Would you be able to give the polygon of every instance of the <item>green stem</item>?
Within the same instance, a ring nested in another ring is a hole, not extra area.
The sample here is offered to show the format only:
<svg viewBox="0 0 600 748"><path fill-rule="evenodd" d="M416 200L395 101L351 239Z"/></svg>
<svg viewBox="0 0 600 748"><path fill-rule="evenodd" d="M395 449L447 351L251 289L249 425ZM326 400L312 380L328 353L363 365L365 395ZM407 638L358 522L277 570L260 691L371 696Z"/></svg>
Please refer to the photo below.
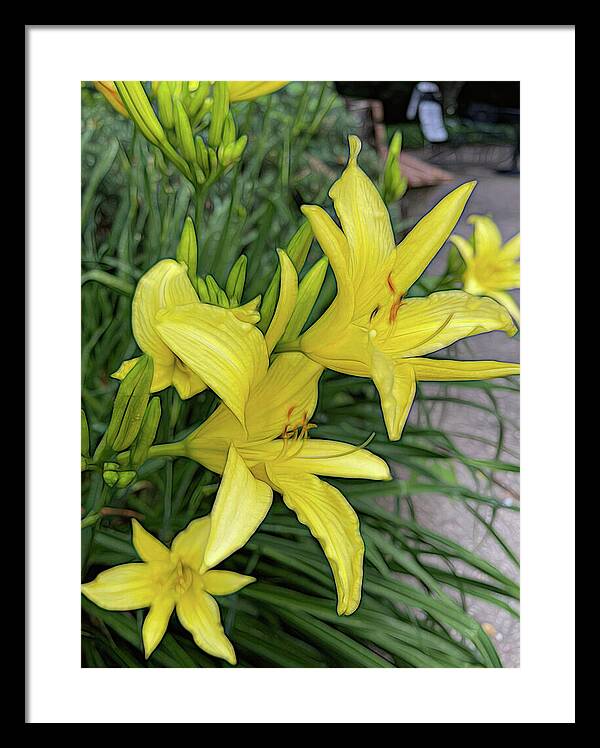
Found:
<svg viewBox="0 0 600 748"><path fill-rule="evenodd" d="M81 529L95 525L100 519L101 515L97 513L91 513L81 520Z"/></svg>
<svg viewBox="0 0 600 748"><path fill-rule="evenodd" d="M202 262L203 253L201 250L201 240L202 232L206 233L204 230L205 210L208 187L207 183L195 187L195 199L194 222L198 245L198 249L197 272L201 275L200 271L207 272L207 270Z"/></svg>
<svg viewBox="0 0 600 748"><path fill-rule="evenodd" d="M183 441L165 444L154 445L149 449L147 459L159 457L181 457L186 456L186 452L184 443Z"/></svg>
<svg viewBox="0 0 600 748"><path fill-rule="evenodd" d="M237 164L234 171L231 189L231 195L225 225L222 230L216 248L215 256L216 261L212 270L218 282L224 282L226 278L225 272L227 271L232 259L227 249L227 241L234 208L237 203L237 193L238 179L241 168L241 159ZM232 242L229 246L236 248Z"/></svg>
<svg viewBox="0 0 600 748"><path fill-rule="evenodd" d="M94 504L92 512L97 513L107 504L110 498L112 493L112 489L107 485L103 482L101 490Z"/></svg>

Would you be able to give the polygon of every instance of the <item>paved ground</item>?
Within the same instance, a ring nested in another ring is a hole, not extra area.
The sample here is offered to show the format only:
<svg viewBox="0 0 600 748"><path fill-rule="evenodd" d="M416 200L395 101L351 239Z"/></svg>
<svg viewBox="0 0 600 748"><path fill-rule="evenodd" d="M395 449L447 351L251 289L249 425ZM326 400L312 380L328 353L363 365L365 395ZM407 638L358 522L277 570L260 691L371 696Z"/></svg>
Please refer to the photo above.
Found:
<svg viewBox="0 0 600 748"><path fill-rule="evenodd" d="M456 179L440 186L409 191L405 198L407 215L421 215L428 210L455 186L475 178L479 182L456 229L467 237L471 232L466 220L471 213L491 214L506 239L519 232L519 176L498 175L495 170L498 164L506 165L510 150L469 148L456 152L414 153L450 170ZM419 497L416 507L420 522L453 538L466 547L476 550L509 576L517 578L517 570L496 542L460 503L440 496ZM483 623L487 623L506 667L519 667L519 627L514 618L492 606L476 601L471 604L471 612ZM496 438L497 425L494 417L484 412L462 406L445 404L443 412L439 410L435 416L443 420L444 429L483 438ZM463 357L519 361L519 338L509 338L502 333L491 333L470 339L468 354L463 348ZM503 415L515 423L507 429L505 458L513 462L518 459L519 441L519 399L509 392L499 399ZM500 513L493 525L519 555L519 514L507 510ZM493 448L476 440L463 438L459 440L462 448L475 458L494 458ZM496 488L495 494L504 500L515 501L519 491L518 474L503 474L505 489ZM447 246L433 263L432 268L444 268Z"/></svg>

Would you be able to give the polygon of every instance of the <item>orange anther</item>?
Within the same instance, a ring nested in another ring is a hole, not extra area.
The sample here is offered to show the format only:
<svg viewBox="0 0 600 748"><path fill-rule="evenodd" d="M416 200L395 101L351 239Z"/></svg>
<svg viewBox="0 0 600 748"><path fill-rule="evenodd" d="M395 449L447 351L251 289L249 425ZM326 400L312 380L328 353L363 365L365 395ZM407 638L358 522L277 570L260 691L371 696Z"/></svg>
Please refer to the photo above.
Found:
<svg viewBox="0 0 600 748"><path fill-rule="evenodd" d="M388 287L392 293L396 293L396 290L391 277L391 271L387 278L387 283Z"/></svg>

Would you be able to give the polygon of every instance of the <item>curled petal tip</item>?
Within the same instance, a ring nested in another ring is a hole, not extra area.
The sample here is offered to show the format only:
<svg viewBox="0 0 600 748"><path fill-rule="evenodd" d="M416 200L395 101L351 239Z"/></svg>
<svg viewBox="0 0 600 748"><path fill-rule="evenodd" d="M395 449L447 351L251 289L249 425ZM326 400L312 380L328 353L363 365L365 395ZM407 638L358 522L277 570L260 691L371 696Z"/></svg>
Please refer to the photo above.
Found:
<svg viewBox="0 0 600 748"><path fill-rule="evenodd" d="M348 138L350 154L349 157L349 163L356 163L357 159L362 147L362 143L358 136L354 135L350 135Z"/></svg>

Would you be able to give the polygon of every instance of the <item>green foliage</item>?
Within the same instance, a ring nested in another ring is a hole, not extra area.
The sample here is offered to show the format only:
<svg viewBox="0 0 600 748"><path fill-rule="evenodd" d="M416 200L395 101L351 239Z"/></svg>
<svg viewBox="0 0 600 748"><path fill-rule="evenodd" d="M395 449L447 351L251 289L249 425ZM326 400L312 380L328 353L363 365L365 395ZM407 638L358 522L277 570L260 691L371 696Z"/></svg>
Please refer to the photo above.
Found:
<svg viewBox="0 0 600 748"><path fill-rule="evenodd" d="M518 396L514 381L466 383L419 392L417 425L408 426L401 442L388 442L374 387L369 381L326 372L322 379L317 420L320 437L361 442L376 432L369 448L402 469L403 477L386 484L357 481L334 481L359 513L366 551L363 603L353 616L337 617L332 573L315 539L278 500L256 535L224 565L260 580L236 595L220 599L225 629L236 647L240 667L501 667L501 662L488 636L468 611L468 600L481 599L517 617L518 584L471 550L417 523L413 509L420 496L433 492L465 505L514 566L518 560L493 525L497 513L518 510L498 499L493 487L502 482L502 473L519 470L516 462L507 461L503 439L508 423L498 405L497 395ZM198 272L204 292L241 304L268 290L277 267L277 246L308 257L307 272L322 256L317 244L305 241L301 203L328 204L327 191L340 172L347 155L347 135L358 126L330 84L294 83L273 95L234 105L238 132L249 135L243 159L211 186L197 210L193 186L164 158L162 152L135 133L132 121L119 116L89 87L82 89L82 408L82 448L85 459L104 448L100 442L111 420L118 382L110 376L125 360L139 355L131 331L131 299L137 280L156 260L181 254L193 266L190 228L179 243L187 216L194 217L198 250ZM142 516L144 526L167 543L193 518L209 513L220 478L186 459L144 459L149 434L162 443L182 437L214 410L217 401L208 390L183 404L172 387L152 398L139 433L120 434L120 443L131 447L135 480L121 477L133 471L116 463L106 463L117 478L111 488L103 478L102 467L82 475L82 576L87 581L103 568L137 559L131 543L130 516ZM84 667L230 667L200 651L174 617L162 643L146 662L141 641L142 614L104 611L83 598L82 655ZM459 445L459 436L435 427L430 414L438 403L457 403L485 414L498 427L491 460L475 459ZM323 262L304 286L307 296L321 289L313 316L326 308L336 288L331 274ZM365 147L362 166L376 180L381 169L373 150ZM443 279L427 278L422 288L437 287ZM139 398L148 403L148 393L140 391ZM474 388L481 397L468 398Z"/></svg>

